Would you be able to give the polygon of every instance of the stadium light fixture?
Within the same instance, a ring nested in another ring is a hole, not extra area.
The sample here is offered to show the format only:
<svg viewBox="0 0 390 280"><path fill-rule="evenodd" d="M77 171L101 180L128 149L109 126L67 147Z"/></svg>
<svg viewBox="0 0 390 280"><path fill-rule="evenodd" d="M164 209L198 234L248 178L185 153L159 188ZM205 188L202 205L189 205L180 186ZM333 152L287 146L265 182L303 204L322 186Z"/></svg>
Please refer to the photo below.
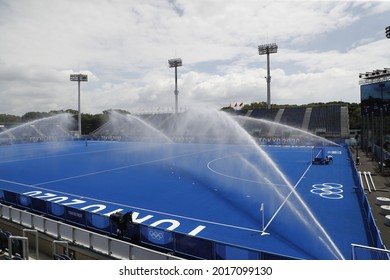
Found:
<svg viewBox="0 0 390 280"><path fill-rule="evenodd" d="M174 92L175 96L175 113L178 113L178 95L177 78L177 67L178 67L182 66L182 62L181 58L173 58L175 59L170 59L168 60L169 68L175 68L175 88Z"/></svg>
<svg viewBox="0 0 390 280"><path fill-rule="evenodd" d="M363 73L359 73L359 79L360 79L359 83L362 84L371 84L380 82L389 81L390 79L390 68L384 68L383 70L379 69L374 70L370 72Z"/></svg>
<svg viewBox="0 0 390 280"><path fill-rule="evenodd" d="M77 81L78 83L78 130L79 136L80 138L82 134L81 127L81 115L80 96L80 82L88 82L88 77L86 74L82 74L80 73L78 74L70 74L70 81Z"/></svg>
<svg viewBox="0 0 390 280"><path fill-rule="evenodd" d="M267 82L267 108L270 109L271 109L271 100L270 85L271 81L270 70L270 62L269 55L272 53L277 53L278 48L277 44L273 43L271 44L267 44L259 45L258 47L258 51L259 55L267 55L267 77L265 77Z"/></svg>
<svg viewBox="0 0 390 280"><path fill-rule="evenodd" d="M389 40L390 38L390 26L388 26L385 28L386 36Z"/></svg>

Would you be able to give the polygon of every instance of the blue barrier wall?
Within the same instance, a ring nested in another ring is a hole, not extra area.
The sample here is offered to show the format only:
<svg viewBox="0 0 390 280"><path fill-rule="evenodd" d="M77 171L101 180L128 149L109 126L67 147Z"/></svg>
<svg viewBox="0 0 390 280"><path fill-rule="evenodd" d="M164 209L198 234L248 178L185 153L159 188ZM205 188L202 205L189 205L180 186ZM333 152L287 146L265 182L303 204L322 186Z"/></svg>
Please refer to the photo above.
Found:
<svg viewBox="0 0 390 280"><path fill-rule="evenodd" d="M88 229L95 232L108 234L116 237L136 244L140 244L159 251L168 252L191 259L214 259L221 260L246 259L250 260L273 259L277 260L292 259L291 257L279 255L268 252L264 252L252 250L208 240L153 227L137 224L131 224L124 232L118 233L118 224L107 216L101 215L70 207L61 205L57 203L43 200L6 190L0 190L0 202L4 204L26 210L53 218L59 221L71 224Z"/></svg>

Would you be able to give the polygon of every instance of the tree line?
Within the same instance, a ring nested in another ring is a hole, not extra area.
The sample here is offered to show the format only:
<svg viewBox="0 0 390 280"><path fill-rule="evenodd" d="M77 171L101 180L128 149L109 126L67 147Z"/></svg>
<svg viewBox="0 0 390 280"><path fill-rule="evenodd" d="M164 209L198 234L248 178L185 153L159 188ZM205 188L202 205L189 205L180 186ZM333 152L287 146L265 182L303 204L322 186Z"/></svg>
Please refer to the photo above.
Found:
<svg viewBox="0 0 390 280"><path fill-rule="evenodd" d="M58 114L67 113L71 114L76 121L78 118L78 110L66 109L68 110L55 110L47 112L28 112L21 116L12 115L8 114L0 114L0 124L10 125L26 123L32 121L39 119L50 117ZM92 132L108 121L109 115L112 110L110 109L98 114L94 114L82 113L81 118L82 128L83 134L88 134ZM118 109L117 112L130 114L129 112L124 110Z"/></svg>
<svg viewBox="0 0 390 280"><path fill-rule="evenodd" d="M68 113L74 116L76 121L78 117L78 113L76 110L69 109L65 110L55 110L47 112L28 112L21 116L6 114L0 114L0 124L20 124L62 113ZM311 103L304 105L283 105L273 104L272 108L304 107L327 106L340 105L348 107L349 117L349 125L350 129L360 129L361 122L360 121L360 104L356 103L340 102L329 102L327 103ZM98 114L89 114L85 113L81 114L82 130L84 134L89 134L104 124L108 120L110 112L114 110L110 109ZM258 103L244 104L241 109L244 110L263 109L267 108L266 102L262 102ZM231 106L220 108L225 111L234 110ZM117 109L116 111L122 113L129 114L131 113L125 110Z"/></svg>

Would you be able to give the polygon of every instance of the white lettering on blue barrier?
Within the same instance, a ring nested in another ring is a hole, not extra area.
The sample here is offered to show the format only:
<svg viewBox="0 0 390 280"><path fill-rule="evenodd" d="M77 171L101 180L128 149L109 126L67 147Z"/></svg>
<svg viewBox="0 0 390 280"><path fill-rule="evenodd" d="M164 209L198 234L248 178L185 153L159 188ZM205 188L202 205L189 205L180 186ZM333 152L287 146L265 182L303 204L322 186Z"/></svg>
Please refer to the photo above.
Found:
<svg viewBox="0 0 390 280"><path fill-rule="evenodd" d="M56 196L58 197L49 198L51 199L45 199L48 201L59 203L65 201L69 199L68 197L62 197Z"/></svg>
<svg viewBox="0 0 390 280"><path fill-rule="evenodd" d="M154 217L153 215L148 215L140 219L138 217L139 213L137 212L133 212L132 217L133 222L136 223L141 223L145 222L145 221L150 219Z"/></svg>
<svg viewBox="0 0 390 280"><path fill-rule="evenodd" d="M71 199L71 201L69 202L63 203L61 204L65 206L74 205L87 203L87 201L76 199Z"/></svg>
<svg viewBox="0 0 390 280"><path fill-rule="evenodd" d="M167 228L166 229L171 231L178 227L179 225L180 227L180 222L179 222L175 220L169 219L164 219L157 221L151 224L150 226L152 227L156 227L161 224L165 223L169 223L172 225Z"/></svg>
<svg viewBox="0 0 390 280"><path fill-rule="evenodd" d="M87 200L74 199L64 196L59 196L55 194L51 193L45 193L41 191L36 190L23 193L25 195L32 197L37 198L56 203L59 205L68 206L73 205L71 206L77 205L79 206L84 205L79 210L88 210L93 213L98 213L104 216L110 216L110 215L125 210L120 208L106 213L99 213L107 208L107 206L103 204L90 204ZM174 230L180 226L180 222L176 220L172 219L161 219L156 221L155 221L150 224L151 227L156 227L162 224L168 223L170 225L165 229L170 230ZM152 219L155 218L154 215L148 215L141 217L139 212L134 211L132 214L132 219L134 223L138 223L140 224ZM188 235L195 236L205 229L207 226L199 225L189 232ZM79 213L71 211L67 213L78 217L83 216Z"/></svg>
<svg viewBox="0 0 390 280"><path fill-rule="evenodd" d="M46 199L52 197L56 197L56 194L48 193L46 193L43 195L35 197L41 199Z"/></svg>
<svg viewBox="0 0 390 280"><path fill-rule="evenodd" d="M93 205L89 205L81 208L81 210L89 210L91 212L95 213L103 210L106 209L106 206L101 204L95 204ZM92 210L90 209L95 208L97 209Z"/></svg>
<svg viewBox="0 0 390 280"><path fill-rule="evenodd" d="M189 236L195 236L205 228L206 228L205 226L201 225L199 225L199 226L195 228L195 229L188 233Z"/></svg>

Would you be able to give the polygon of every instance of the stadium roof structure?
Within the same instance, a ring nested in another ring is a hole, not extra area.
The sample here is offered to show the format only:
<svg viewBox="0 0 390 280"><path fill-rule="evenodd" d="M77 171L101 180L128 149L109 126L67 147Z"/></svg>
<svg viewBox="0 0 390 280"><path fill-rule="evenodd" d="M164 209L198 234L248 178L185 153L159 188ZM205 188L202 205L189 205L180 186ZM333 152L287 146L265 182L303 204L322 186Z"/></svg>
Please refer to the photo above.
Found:
<svg viewBox="0 0 390 280"><path fill-rule="evenodd" d="M362 73L359 74L359 80L360 78L359 84L366 84L375 83L383 81L387 81L390 80L390 68L384 68L383 70L379 69L374 70L370 72Z"/></svg>

